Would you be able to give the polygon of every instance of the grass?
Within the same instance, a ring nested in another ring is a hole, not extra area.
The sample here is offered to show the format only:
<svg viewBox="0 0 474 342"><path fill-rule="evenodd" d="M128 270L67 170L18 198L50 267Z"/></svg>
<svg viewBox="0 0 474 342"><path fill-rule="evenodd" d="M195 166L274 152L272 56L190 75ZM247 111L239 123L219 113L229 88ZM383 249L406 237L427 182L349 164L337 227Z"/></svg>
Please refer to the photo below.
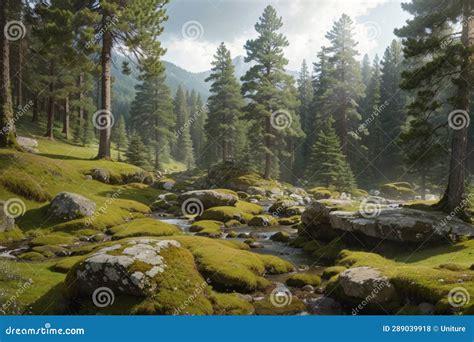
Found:
<svg viewBox="0 0 474 342"><path fill-rule="evenodd" d="M136 219L126 223L113 227L108 230L112 235L112 238L115 240L121 239L129 237L146 236L167 236L179 234L182 232L177 226L170 224L151 218L142 218L140 219Z"/></svg>
<svg viewBox="0 0 474 342"><path fill-rule="evenodd" d="M435 304L438 313L449 313L455 310L448 303L448 294L453 288L462 287L473 297L474 293L474 271L469 269L474 262L474 239L453 245L446 245L417 251L411 254L400 254L390 259L374 253L362 252L357 252L346 250L342 251L337 264L350 267L369 266L379 269L393 284L401 297L411 299L418 303L423 301ZM474 302L471 301L456 311L472 314L474 310Z"/></svg>

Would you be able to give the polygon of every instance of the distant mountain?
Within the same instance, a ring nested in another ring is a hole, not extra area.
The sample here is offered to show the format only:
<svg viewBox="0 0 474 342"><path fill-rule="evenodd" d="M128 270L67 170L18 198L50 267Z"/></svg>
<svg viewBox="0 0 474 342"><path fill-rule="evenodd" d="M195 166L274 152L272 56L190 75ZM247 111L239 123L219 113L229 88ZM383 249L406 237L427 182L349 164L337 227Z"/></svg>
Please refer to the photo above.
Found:
<svg viewBox="0 0 474 342"><path fill-rule="evenodd" d="M179 85L189 90L193 89L200 94L205 100L210 96L209 85L205 80L210 74L210 70L204 72L194 73L186 70L168 61L163 61L166 71L166 84L170 87L172 95L176 92ZM114 57L112 72L114 79L113 89L120 102L132 102L135 92L134 86L138 83L137 78L139 74L138 68L126 57L117 53ZM244 56L238 56L233 59L236 76L239 80L250 68L250 64L244 62ZM122 63L125 61L129 62L129 66L132 71L132 75L122 75ZM287 70L286 72L296 78L298 73L294 71Z"/></svg>

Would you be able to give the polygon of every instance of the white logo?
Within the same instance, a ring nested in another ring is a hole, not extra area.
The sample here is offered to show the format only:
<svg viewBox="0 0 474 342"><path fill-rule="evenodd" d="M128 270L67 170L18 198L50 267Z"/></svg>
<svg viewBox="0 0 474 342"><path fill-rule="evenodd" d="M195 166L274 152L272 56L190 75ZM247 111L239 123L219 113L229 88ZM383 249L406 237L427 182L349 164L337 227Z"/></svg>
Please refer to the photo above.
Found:
<svg viewBox="0 0 474 342"><path fill-rule="evenodd" d="M453 111L449 113L448 117L448 121L449 127L455 130L460 130L469 126L470 122L470 117L468 112L467 111L458 109Z"/></svg>
<svg viewBox="0 0 474 342"><path fill-rule="evenodd" d="M283 130L290 127L292 123L292 117L290 113L288 111L284 110L277 110L272 113L270 118L270 122L273 128L277 130Z"/></svg>
<svg viewBox="0 0 474 342"><path fill-rule="evenodd" d="M290 305L292 301L292 295L291 291L287 288L283 286L275 288L271 293L270 296L270 301L274 307L284 307Z"/></svg>
<svg viewBox="0 0 474 342"><path fill-rule="evenodd" d="M184 38L192 41L200 39L202 37L204 30L202 24L197 21L189 21L185 23L184 24L181 31Z"/></svg>
<svg viewBox="0 0 474 342"><path fill-rule="evenodd" d="M451 306L455 308L458 308L463 306L469 303L470 299L470 295L466 288L462 287L456 287L452 289L451 289L448 295L448 301Z"/></svg>
<svg viewBox="0 0 474 342"><path fill-rule="evenodd" d="M5 215L11 218L16 218L23 215L26 211L26 206L24 202L21 199L17 198L12 198L3 203L3 208Z"/></svg>
<svg viewBox="0 0 474 342"><path fill-rule="evenodd" d="M374 218L380 215L381 209L381 205L378 200L369 197L369 198L363 200L360 204L359 209L359 213L365 218Z"/></svg>
<svg viewBox="0 0 474 342"><path fill-rule="evenodd" d="M114 303L115 297L114 293L113 292L110 288L106 287L99 287L93 292L92 296L92 300L94 304L95 305L100 308L101 308L112 305Z"/></svg>
<svg viewBox="0 0 474 342"><path fill-rule="evenodd" d="M190 198L185 200L182 204L181 209L184 216L191 218L198 216L199 216L203 213L204 209L204 205L203 204L199 199L195 198Z"/></svg>
<svg viewBox="0 0 474 342"><path fill-rule="evenodd" d="M6 23L4 27L4 34L7 40L14 41L16 41L25 37L26 33L26 29L23 23L20 21L13 20Z"/></svg>
<svg viewBox="0 0 474 342"><path fill-rule="evenodd" d="M114 117L110 111L101 109L103 110L99 110L94 113L92 118L94 127L99 130L105 130L112 127L114 125L114 121L115 121Z"/></svg>

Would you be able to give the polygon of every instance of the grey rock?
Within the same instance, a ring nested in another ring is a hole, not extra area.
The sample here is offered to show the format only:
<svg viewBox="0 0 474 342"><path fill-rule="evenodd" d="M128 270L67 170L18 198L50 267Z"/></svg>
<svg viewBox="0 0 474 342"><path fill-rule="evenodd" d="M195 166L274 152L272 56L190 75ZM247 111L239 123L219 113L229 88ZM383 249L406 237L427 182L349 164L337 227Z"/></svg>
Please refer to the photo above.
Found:
<svg viewBox="0 0 474 342"><path fill-rule="evenodd" d="M434 311L434 307L435 308L433 304L425 302L423 302L419 304L418 307L420 314L425 315L432 315Z"/></svg>
<svg viewBox="0 0 474 342"><path fill-rule="evenodd" d="M362 300L371 301L382 303L389 302L395 298L395 287L389 282L388 278L382 275L379 270L371 267L355 267L342 272L339 276L339 282L345 294L345 295Z"/></svg>
<svg viewBox="0 0 474 342"><path fill-rule="evenodd" d="M19 136L17 138L17 142L22 148L28 152L33 153L38 153L38 144L37 140L31 138Z"/></svg>
<svg viewBox="0 0 474 342"><path fill-rule="evenodd" d="M309 313L317 315L331 315L329 314L337 315L341 313L341 305L335 300L329 297L321 296L323 297L313 298L309 299L307 303L307 308Z"/></svg>
<svg viewBox="0 0 474 342"><path fill-rule="evenodd" d="M0 232L3 232L8 231L14 228L15 224L15 222L14 218L6 214L4 207L5 202L1 201L0 202Z"/></svg>
<svg viewBox="0 0 474 342"><path fill-rule="evenodd" d="M189 199L196 199L200 201L203 205L205 210L206 209L217 206L231 206L235 204L238 200L238 196L226 193L216 191L212 190L195 190L182 193L178 197L178 202L181 203Z"/></svg>
<svg viewBox="0 0 474 342"><path fill-rule="evenodd" d="M109 171L101 168L95 168L97 169L93 169L91 175L93 179L98 181L104 183L108 184L110 180L110 175Z"/></svg>
<svg viewBox="0 0 474 342"><path fill-rule="evenodd" d="M302 290L308 292L314 292L314 287L311 285L306 285L302 287Z"/></svg>
<svg viewBox="0 0 474 342"><path fill-rule="evenodd" d="M54 217L59 219L66 220L73 220L73 219L91 216L94 214L96 207L96 203L78 194L67 192L61 192L54 197L49 206L49 214Z"/></svg>
<svg viewBox="0 0 474 342"><path fill-rule="evenodd" d="M249 186L246 192L250 195L260 195L265 196L266 194L266 190L260 187L254 186Z"/></svg>

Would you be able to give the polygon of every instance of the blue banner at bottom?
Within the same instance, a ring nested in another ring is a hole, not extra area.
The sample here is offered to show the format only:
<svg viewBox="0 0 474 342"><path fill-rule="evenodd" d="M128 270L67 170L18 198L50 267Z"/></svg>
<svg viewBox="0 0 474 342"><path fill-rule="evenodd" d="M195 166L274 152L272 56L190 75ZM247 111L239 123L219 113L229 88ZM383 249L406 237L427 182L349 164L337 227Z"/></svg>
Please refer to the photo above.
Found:
<svg viewBox="0 0 474 342"><path fill-rule="evenodd" d="M1 316L0 321L0 341L45 340L49 341L59 339L93 341L136 341L145 338L153 338L153 341L220 341L259 341L287 341L326 341L330 342L341 341L412 341L421 342L425 341L474 342L474 316L294 316L290 317L272 316L214 316L208 317L144 316Z"/></svg>

